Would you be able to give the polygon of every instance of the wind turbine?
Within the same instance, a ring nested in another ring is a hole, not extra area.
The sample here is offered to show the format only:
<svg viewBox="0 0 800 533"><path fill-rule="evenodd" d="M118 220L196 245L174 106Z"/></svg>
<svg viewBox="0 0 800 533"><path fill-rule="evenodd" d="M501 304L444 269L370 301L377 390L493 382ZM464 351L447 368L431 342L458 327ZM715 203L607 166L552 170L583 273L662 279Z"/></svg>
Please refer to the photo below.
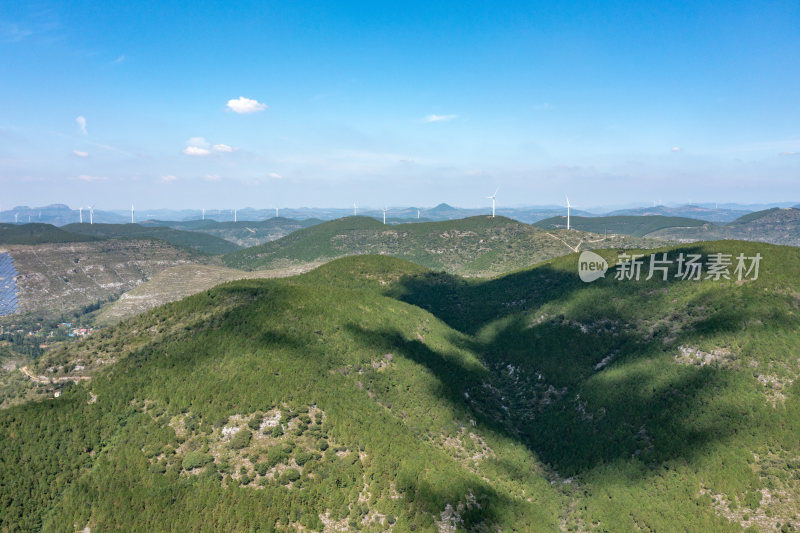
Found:
<svg viewBox="0 0 800 533"><path fill-rule="evenodd" d="M570 227L570 211L571 205L569 201L568 196L565 195L567 207L567 228L569 231Z"/></svg>
<svg viewBox="0 0 800 533"><path fill-rule="evenodd" d="M83 207L79 207L79 221L82 225L83 221L82 214Z"/></svg>
<svg viewBox="0 0 800 533"><path fill-rule="evenodd" d="M234 217L234 221L236 224L237 220L237 210L235 207L233 210Z"/></svg>
<svg viewBox="0 0 800 533"><path fill-rule="evenodd" d="M357 216L357 204L355 201L353 204L353 208L354 216Z"/></svg>
<svg viewBox="0 0 800 533"><path fill-rule="evenodd" d="M15 224L19 223L18 222L18 213L16 213L14 214Z"/></svg>
<svg viewBox="0 0 800 533"><path fill-rule="evenodd" d="M419 221L420 217L420 211L421 210L417 209L417 218Z"/></svg>
<svg viewBox="0 0 800 533"><path fill-rule="evenodd" d="M90 213L90 225L93 225L93 211L94 205L93 205L89 207Z"/></svg>
<svg viewBox="0 0 800 533"><path fill-rule="evenodd" d="M205 219L205 208L202 208L201 213L201 218L204 222Z"/></svg>
<svg viewBox="0 0 800 533"><path fill-rule="evenodd" d="M275 217L278 218L279 214L278 207L276 207L275 210Z"/></svg>
<svg viewBox="0 0 800 533"><path fill-rule="evenodd" d="M382 211L383 211L383 223L385 226L386 222L386 213L388 210L387 206L386 208L385 206Z"/></svg>
<svg viewBox="0 0 800 533"><path fill-rule="evenodd" d="M492 218L496 217L495 216L495 205L496 195L499 189L499 187L498 187L493 195L489 196L488 198L492 200Z"/></svg>
<svg viewBox="0 0 800 533"><path fill-rule="evenodd" d="M131 223L134 224L134 204L131 204Z"/></svg>

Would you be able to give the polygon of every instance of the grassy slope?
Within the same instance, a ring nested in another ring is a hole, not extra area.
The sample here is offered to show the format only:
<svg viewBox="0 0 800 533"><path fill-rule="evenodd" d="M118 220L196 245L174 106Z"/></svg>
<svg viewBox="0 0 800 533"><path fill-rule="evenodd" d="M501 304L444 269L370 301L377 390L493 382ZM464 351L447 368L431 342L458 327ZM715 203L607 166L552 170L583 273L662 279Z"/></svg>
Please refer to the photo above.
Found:
<svg viewBox="0 0 800 533"><path fill-rule="evenodd" d="M95 237L69 232L49 224L33 223L18 225L12 224L0 223L0 244L4 245L25 244L31 245L36 244L53 243L96 241Z"/></svg>
<svg viewBox="0 0 800 533"><path fill-rule="evenodd" d="M66 231L105 239L112 238L129 238L159 239L174 245L188 247L205 254L216 255L228 253L239 249L238 245L215 236L197 232L181 231L170 228L160 227L148 227L137 224L70 224L63 227Z"/></svg>
<svg viewBox="0 0 800 533"><path fill-rule="evenodd" d="M430 530L450 503L468 526L488 525L527 531L556 529L738 531L755 524L765 530L796 520L800 498L800 388L798 382L800 259L795 248L722 241L672 250L705 254L719 252L764 256L759 279L752 282L616 282L611 277L586 286L575 276L576 254L489 281L470 281L387 258L347 258L295 279L233 282L142 315L64 352L54 352L35 369L71 372L75 364L101 368L90 383L68 388L59 400L13 408L0 414L4 447L2 476L0 521L56 530L89 524L94 529L151 529L169 522L179 529L294 529L300 523L320 531L319 515L354 523L397 517L395 531ZM286 434L255 437L242 454L220 444L220 430L283 406ZM299 468L299 480L288 484L255 473L253 463L270 462L274 449L291 468L309 449L314 457ZM209 453L218 457L199 477L182 472L183 464ZM316 409L325 411L320 424L291 422Z"/></svg>
<svg viewBox="0 0 800 533"><path fill-rule="evenodd" d="M656 216L622 216L588 217L574 216L570 218L570 226L578 230L602 234L611 233L643 237L655 231L666 228L681 227L681 228L701 226L708 223L701 220L682 217ZM560 216L546 219L535 223L536 226L549 229L563 228L566 224L566 217Z"/></svg>
<svg viewBox="0 0 800 533"><path fill-rule="evenodd" d="M411 261L428 268L473 276L492 276L527 266L543 260L570 252L576 247L621 247L646 244L629 237L612 237L607 240L600 236L579 232L547 231L503 217L478 216L454 221L404 224L391 226L366 217L347 217L295 232L277 241L228 254L222 259L229 267L247 269L273 268L309 261L323 261L347 255L366 254L385 254Z"/></svg>

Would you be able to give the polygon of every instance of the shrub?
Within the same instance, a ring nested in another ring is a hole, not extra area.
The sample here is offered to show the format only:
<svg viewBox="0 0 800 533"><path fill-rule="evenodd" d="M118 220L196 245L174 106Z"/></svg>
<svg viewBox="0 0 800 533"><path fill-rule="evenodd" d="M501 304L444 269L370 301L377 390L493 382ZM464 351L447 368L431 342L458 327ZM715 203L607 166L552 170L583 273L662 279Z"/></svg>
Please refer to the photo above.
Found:
<svg viewBox="0 0 800 533"><path fill-rule="evenodd" d="M304 450L299 450L295 455L295 461L298 465L302 466L308 462L314 455Z"/></svg>
<svg viewBox="0 0 800 533"><path fill-rule="evenodd" d="M242 429L234 435L229 444L230 449L238 450L246 447L249 445L252 438L252 432L246 429Z"/></svg>
<svg viewBox="0 0 800 533"><path fill-rule="evenodd" d="M203 466L213 461L213 457L211 455L200 452L188 452L182 462L182 466L184 470L192 470Z"/></svg>
<svg viewBox="0 0 800 533"><path fill-rule="evenodd" d="M289 468L282 473L280 477L280 482L285 485L291 482L297 481L300 477L300 473L297 469Z"/></svg>
<svg viewBox="0 0 800 533"><path fill-rule="evenodd" d="M256 415L248 422L248 426L253 430L255 431L259 430L260 426L263 421L263 417L260 415Z"/></svg>

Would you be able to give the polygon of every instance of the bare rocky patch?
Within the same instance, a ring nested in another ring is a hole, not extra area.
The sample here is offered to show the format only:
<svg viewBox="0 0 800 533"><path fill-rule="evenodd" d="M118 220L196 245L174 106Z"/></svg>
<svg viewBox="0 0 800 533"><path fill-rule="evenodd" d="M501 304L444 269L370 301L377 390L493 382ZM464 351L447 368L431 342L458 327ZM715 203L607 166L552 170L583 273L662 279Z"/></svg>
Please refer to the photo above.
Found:
<svg viewBox="0 0 800 533"><path fill-rule="evenodd" d="M730 367L735 366L736 361L735 357L728 348L718 348L708 352L702 350L696 346L681 345L677 347L679 352L675 357L676 362L680 364L700 367L707 366Z"/></svg>

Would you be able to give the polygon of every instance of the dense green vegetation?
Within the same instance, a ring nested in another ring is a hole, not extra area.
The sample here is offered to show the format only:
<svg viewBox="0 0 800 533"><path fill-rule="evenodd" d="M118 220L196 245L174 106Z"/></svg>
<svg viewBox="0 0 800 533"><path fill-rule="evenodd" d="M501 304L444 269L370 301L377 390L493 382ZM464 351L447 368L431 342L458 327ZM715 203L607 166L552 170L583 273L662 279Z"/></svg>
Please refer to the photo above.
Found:
<svg viewBox="0 0 800 533"><path fill-rule="evenodd" d="M50 243L83 242L96 240L94 236L67 231L50 224L39 223L17 224L0 223L0 244L11 245L28 245Z"/></svg>
<svg viewBox="0 0 800 533"><path fill-rule="evenodd" d="M93 376L90 382L52 384L61 397L0 411L0 529L58 531L77 529L143 531L152 529L266 531L322 530L325 525L365 531L441 531L449 523L460 530L739 531L746 527L767 531L794 529L800 510L800 365L800 254L796 248L724 241L658 251L678 253L763 255L758 281L688 281L668 280L617 281L612 273L590 285L577 279L577 253L488 281L468 280L387 257L348 257L292 279L235 281L152 311L104 331L79 344L46 353L33 369L42 376L75 376L78 365ZM617 250L599 252L614 265Z"/></svg>
<svg viewBox="0 0 800 533"><path fill-rule="evenodd" d="M593 217L574 216L570 217L570 226L577 230L601 234L611 233L643 237L655 231L666 228L681 228L701 226L708 223L702 220L680 217L654 215L652 216L615 216ZM551 229L564 228L566 224L566 216L546 218L534 224L539 227Z"/></svg>
<svg viewBox="0 0 800 533"><path fill-rule="evenodd" d="M580 232L547 231L503 217L476 216L453 221L385 225L374 219L366 217L346 217L297 231L279 240L228 254L222 258L227 266L249 270L280 267L311 261L320 262L343 256L366 254L383 254L411 261L425 267L470 276L492 276L525 267L544 260L589 247L625 247L663 244L663 241L645 241L627 237L612 236L606 239L602 236Z"/></svg>
<svg viewBox="0 0 800 533"><path fill-rule="evenodd" d="M102 239L120 238L129 239L158 239L177 246L187 247L202 253L213 255L225 254L240 249L238 245L215 236L193 231L182 231L164 227L152 227L135 224L101 224L70 224L63 227L63 229L70 232Z"/></svg>

